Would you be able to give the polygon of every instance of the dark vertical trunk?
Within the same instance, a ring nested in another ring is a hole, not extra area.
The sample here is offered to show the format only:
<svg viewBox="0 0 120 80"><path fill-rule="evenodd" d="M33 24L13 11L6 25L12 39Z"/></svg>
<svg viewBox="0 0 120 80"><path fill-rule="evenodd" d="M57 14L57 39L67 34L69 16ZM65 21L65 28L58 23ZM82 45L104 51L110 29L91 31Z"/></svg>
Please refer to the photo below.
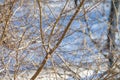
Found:
<svg viewBox="0 0 120 80"><path fill-rule="evenodd" d="M78 0L74 0L75 5L77 8L77 4Z"/></svg>
<svg viewBox="0 0 120 80"><path fill-rule="evenodd" d="M117 18L118 14L117 15L118 11L117 13L119 7L119 3L120 1L118 0L112 0L111 3L111 10L109 18L109 23L110 23L108 31L108 45L107 45L109 50L109 54L108 58L109 62L109 66L111 69L114 62L114 56L113 58L114 54L113 52L116 50L115 37L117 31L118 33L117 26L118 26L117 22Z"/></svg>
<svg viewBox="0 0 120 80"><path fill-rule="evenodd" d="M75 7L77 7L80 3L81 0L74 0Z"/></svg>
<svg viewBox="0 0 120 80"><path fill-rule="evenodd" d="M116 33L118 33L118 21L117 23L118 16L118 12L119 8L120 0L111 0L111 6L109 18L108 25L108 35L107 33L108 36L106 48L109 54L108 56L105 55L103 56L107 57L109 62L108 67L109 67L108 71L106 71L100 75L100 78L103 78L103 80L109 80L104 78L106 78L106 77L111 74L111 68L113 68L115 60L114 59L114 55L118 47L117 46L115 41L116 39L115 35L116 37ZM109 75L106 76L107 73Z"/></svg>

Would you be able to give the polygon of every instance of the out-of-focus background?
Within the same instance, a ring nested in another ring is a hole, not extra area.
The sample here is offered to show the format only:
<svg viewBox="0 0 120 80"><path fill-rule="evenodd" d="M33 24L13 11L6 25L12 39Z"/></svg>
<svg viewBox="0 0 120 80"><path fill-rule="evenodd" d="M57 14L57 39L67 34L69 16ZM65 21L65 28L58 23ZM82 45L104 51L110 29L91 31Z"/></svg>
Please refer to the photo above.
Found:
<svg viewBox="0 0 120 80"><path fill-rule="evenodd" d="M87 80L85 79L92 80L96 80L100 79L107 80L115 80L120 79L120 62L119 64L120 58L120 40L119 12L120 8L119 7L120 1L118 0L0 0L0 80L30 80L31 78L44 61L46 55L49 54L51 50L55 49L51 54L38 76L37 76L36 80ZM80 8L79 7L82 1L85 1ZM79 8L79 11L77 15L75 13ZM77 6L75 5L75 1L77 1ZM58 46L55 48L56 44ZM58 43L60 40L60 44ZM65 28L70 27L67 29ZM62 38L60 37L65 36ZM75 18L72 17L75 16Z"/></svg>

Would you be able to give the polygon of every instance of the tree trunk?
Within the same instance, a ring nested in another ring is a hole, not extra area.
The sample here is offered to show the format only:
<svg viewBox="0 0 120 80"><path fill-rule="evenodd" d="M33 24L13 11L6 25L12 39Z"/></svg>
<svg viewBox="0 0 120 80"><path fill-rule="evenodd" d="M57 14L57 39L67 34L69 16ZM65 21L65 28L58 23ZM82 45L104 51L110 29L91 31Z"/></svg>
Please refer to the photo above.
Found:
<svg viewBox="0 0 120 80"><path fill-rule="evenodd" d="M116 46L115 39L116 41L115 35L116 37L116 33L118 33L118 15L119 3L120 1L118 0L112 0L111 3L111 10L109 18L109 21L110 25L108 27L108 45L107 45L109 50L109 54L108 58L109 62L109 68L112 68L113 67L114 59L114 55L117 47Z"/></svg>

